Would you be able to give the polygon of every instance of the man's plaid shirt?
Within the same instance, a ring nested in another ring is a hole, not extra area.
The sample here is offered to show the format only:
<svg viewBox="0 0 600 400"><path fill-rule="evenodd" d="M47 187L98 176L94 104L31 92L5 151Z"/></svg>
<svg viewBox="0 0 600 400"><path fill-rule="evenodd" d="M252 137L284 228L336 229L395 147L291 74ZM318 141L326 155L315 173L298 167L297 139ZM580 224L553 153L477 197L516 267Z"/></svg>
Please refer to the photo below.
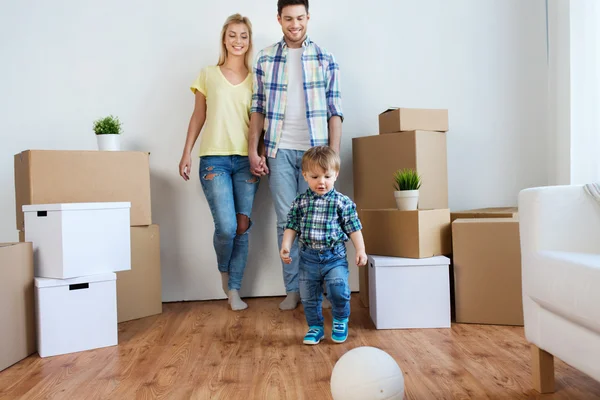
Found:
<svg viewBox="0 0 600 400"><path fill-rule="evenodd" d="M304 50L302 56L306 110L311 142L311 146L329 145L328 120L333 116L338 116L343 119L340 86L339 66L335 60L333 55L317 45L307 37L303 43ZM283 38L281 41L260 51L257 56L257 61L253 70L253 89L251 113L257 112L265 115L265 144L268 157L275 158L282 130L287 101L287 91L288 77L286 65L288 46Z"/></svg>
<svg viewBox="0 0 600 400"><path fill-rule="evenodd" d="M321 197L309 189L295 198L288 215L286 229L294 229L298 234L300 243L310 248L317 249L333 248L338 244L347 241L353 232L360 230L362 226L357 214L355 205L351 199L333 189Z"/></svg>

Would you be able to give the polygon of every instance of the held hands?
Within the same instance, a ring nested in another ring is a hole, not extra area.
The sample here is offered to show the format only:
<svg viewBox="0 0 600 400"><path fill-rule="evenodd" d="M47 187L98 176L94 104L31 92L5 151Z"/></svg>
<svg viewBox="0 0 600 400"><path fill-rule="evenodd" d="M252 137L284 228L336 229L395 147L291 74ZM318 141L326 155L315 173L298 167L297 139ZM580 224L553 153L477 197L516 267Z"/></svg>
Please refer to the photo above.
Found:
<svg viewBox="0 0 600 400"><path fill-rule="evenodd" d="M290 264L292 260L290 256L290 252L289 248L285 247L282 246L282 248L280 252L280 256L283 262L287 264Z"/></svg>
<svg viewBox="0 0 600 400"><path fill-rule="evenodd" d="M267 166L266 159L264 156L260 156L257 154L249 155L250 166L250 170L252 174L260 177L265 175L269 173L269 170Z"/></svg>
<svg viewBox="0 0 600 400"><path fill-rule="evenodd" d="M360 267L361 266L363 266L367 264L367 256L364 250L362 251L357 251L356 254L356 265Z"/></svg>

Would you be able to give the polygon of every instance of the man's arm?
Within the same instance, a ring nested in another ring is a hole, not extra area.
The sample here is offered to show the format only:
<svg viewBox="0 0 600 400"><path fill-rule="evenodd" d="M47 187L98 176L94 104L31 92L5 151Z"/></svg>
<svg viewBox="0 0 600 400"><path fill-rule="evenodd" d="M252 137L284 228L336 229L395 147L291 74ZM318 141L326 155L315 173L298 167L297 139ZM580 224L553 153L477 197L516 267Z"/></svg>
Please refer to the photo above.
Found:
<svg viewBox="0 0 600 400"><path fill-rule="evenodd" d="M265 109L265 102L266 98L263 81L264 77L264 71L261 64L262 50L257 56L257 60L253 72L253 90L248 139L248 153L252 173L259 176L264 175L268 172L265 160L263 129L266 110Z"/></svg>
<svg viewBox="0 0 600 400"><path fill-rule="evenodd" d="M263 127L264 125L264 115L257 112L251 113L249 132L248 155L250 163L250 170L254 175L261 176L268 174L268 168L266 164L266 153L264 141Z"/></svg>
<svg viewBox="0 0 600 400"><path fill-rule="evenodd" d="M339 66L335 60L334 56L330 54L330 59L327 71L328 75L326 92L328 120L328 130L329 146L339 154L341 141L343 116L342 107L340 76Z"/></svg>
<svg viewBox="0 0 600 400"><path fill-rule="evenodd" d="M339 154L340 152L340 147L342 132L342 122L341 117L336 115L331 117L328 122L329 144L330 147Z"/></svg>
<svg viewBox="0 0 600 400"><path fill-rule="evenodd" d="M265 116L261 113L257 112L253 112L250 117L249 131L248 140L248 144L249 148L248 150L251 155L262 155L260 145L262 142L264 145L263 136L263 129Z"/></svg>

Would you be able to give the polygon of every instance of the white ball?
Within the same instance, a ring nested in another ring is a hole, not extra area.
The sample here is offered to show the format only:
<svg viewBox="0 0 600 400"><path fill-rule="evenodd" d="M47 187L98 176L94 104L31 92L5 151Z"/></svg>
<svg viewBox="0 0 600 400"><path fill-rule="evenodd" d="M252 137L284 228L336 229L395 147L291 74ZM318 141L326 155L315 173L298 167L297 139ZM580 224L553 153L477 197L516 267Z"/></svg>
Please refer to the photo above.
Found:
<svg viewBox="0 0 600 400"><path fill-rule="evenodd" d="M365 346L352 349L345 354L338 360L333 369L331 379L331 392L334 400L402 400L404 396L404 379L402 371L394 359L387 353L377 348Z"/></svg>

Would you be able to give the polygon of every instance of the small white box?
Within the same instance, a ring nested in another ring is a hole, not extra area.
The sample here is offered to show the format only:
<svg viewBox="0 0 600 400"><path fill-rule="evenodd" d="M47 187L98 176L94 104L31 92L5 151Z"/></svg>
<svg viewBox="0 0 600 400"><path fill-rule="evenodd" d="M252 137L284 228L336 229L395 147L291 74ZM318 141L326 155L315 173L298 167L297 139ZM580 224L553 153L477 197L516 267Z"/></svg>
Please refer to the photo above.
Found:
<svg viewBox="0 0 600 400"><path fill-rule="evenodd" d="M63 279L127 270L131 270L130 217L131 202L108 202L104 203L78 203L27 205L23 206L25 222L25 241L33 243L35 273L36 277Z"/></svg>
<svg viewBox="0 0 600 400"><path fill-rule="evenodd" d="M449 328L451 324L449 266L450 261L447 257L441 256L420 259L374 256L368 256L370 315L377 329L439 328Z"/></svg>
<svg viewBox="0 0 600 400"><path fill-rule="evenodd" d="M108 273L99 275L63 280L40 278L35 278L35 292L38 352L41 357L46 357L117 345L118 339L116 290L116 273Z"/></svg>

